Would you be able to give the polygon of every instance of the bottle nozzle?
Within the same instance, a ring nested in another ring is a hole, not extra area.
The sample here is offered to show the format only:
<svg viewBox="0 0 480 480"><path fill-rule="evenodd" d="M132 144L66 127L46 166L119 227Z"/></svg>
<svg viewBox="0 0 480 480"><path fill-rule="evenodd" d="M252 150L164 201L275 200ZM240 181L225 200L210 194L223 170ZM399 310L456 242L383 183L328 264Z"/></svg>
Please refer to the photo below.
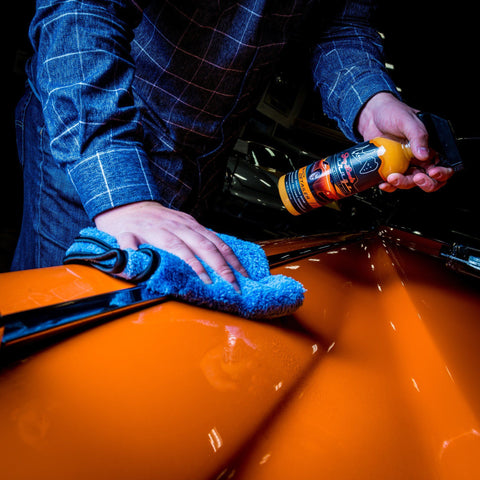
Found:
<svg viewBox="0 0 480 480"><path fill-rule="evenodd" d="M451 125L449 121L438 116L427 112L420 112L418 116L425 126L429 136L429 144L433 150L437 152L439 156L439 165L452 168L456 172L463 169L463 162L456 143L456 139Z"/></svg>

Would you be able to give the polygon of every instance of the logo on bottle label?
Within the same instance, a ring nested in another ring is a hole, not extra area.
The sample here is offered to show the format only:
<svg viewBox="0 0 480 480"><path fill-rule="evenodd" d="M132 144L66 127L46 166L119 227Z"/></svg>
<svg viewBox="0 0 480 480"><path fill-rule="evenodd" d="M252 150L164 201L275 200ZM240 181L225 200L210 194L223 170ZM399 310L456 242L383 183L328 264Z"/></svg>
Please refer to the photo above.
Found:
<svg viewBox="0 0 480 480"><path fill-rule="evenodd" d="M338 154L332 156L331 169L331 175L332 181L341 196L344 197L360 192L378 183L381 179L378 170L381 165L381 160L378 156L378 147L371 143L367 143L352 148L342 153Z"/></svg>

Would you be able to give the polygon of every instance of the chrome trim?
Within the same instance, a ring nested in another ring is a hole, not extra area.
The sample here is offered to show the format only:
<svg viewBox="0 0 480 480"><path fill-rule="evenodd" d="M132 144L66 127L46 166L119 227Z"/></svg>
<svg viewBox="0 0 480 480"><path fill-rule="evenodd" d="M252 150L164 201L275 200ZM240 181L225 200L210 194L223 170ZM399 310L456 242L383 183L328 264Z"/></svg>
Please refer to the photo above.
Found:
<svg viewBox="0 0 480 480"><path fill-rule="evenodd" d="M452 270L478 278L480 278L480 250L461 244L454 244L443 248L440 253L441 257L446 259L446 266Z"/></svg>
<svg viewBox="0 0 480 480"><path fill-rule="evenodd" d="M381 237L386 238L393 243L399 246L434 257L445 260L445 266L453 271L475 277L480 279L480 250L474 247L455 242L453 243L435 239L429 238L421 232L404 229L396 227L385 227L378 232Z"/></svg>
<svg viewBox="0 0 480 480"><path fill-rule="evenodd" d="M169 297L145 298L141 285L130 288L60 303L5 315L0 318L0 326L3 330L0 346L3 348L31 342L38 339L65 333L70 330L97 324L145 307L164 302Z"/></svg>

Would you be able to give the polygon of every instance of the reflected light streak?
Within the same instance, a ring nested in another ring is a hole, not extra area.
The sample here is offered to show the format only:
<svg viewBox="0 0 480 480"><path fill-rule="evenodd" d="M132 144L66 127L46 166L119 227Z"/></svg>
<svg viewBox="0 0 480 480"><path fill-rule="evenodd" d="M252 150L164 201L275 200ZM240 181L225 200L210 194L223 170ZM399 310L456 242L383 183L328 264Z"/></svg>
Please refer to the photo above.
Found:
<svg viewBox="0 0 480 480"><path fill-rule="evenodd" d="M455 381L448 367L449 366L445 366L445 368L449 377L454 384L455 382Z"/></svg>
<svg viewBox="0 0 480 480"><path fill-rule="evenodd" d="M467 436L472 435L475 437L480 437L480 433L475 429L472 428L470 431L467 431L462 433L443 442L441 451L440 456L441 457L447 448L454 442L462 438Z"/></svg>
<svg viewBox="0 0 480 480"><path fill-rule="evenodd" d="M214 426L208 434L208 437L211 445L214 452L217 452L219 448L221 448L223 444L223 441L220 435L215 427Z"/></svg>
<svg viewBox="0 0 480 480"><path fill-rule="evenodd" d="M238 339L242 340L250 347L256 350L257 346L250 340L240 327L236 326L225 326L225 330L228 336L228 345L234 347Z"/></svg>
<svg viewBox="0 0 480 480"><path fill-rule="evenodd" d="M245 177L237 173L236 173L233 175L241 180L245 181L249 180Z"/></svg>
<svg viewBox="0 0 480 480"><path fill-rule="evenodd" d="M413 377L411 379L414 387L420 394L420 390L416 381Z"/></svg>
<svg viewBox="0 0 480 480"><path fill-rule="evenodd" d="M271 455L272 454L268 453L264 455L260 461L259 464L262 465L264 464L270 459Z"/></svg>
<svg viewBox="0 0 480 480"><path fill-rule="evenodd" d="M262 179L259 179L261 183L262 183L268 187L271 188L272 186L271 184Z"/></svg>

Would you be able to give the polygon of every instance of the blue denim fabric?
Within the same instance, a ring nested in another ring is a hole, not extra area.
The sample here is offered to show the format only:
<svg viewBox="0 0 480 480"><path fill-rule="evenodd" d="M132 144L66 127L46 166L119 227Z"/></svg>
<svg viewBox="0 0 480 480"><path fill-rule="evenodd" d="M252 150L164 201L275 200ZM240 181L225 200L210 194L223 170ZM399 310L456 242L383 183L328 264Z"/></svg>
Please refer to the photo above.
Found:
<svg viewBox="0 0 480 480"><path fill-rule="evenodd" d="M312 72L326 112L337 121L348 137L355 138L354 121L363 104L378 91L396 91L384 68L378 34L368 23L373 7L373 0L330 1L329 20L322 23L322 3L314 0L232 0L199 2L192 0L37 0L37 9L29 31L35 53L27 65L27 73L36 98L27 113L25 136L32 135L25 153L26 219L20 247L25 250L35 245L34 263L23 262L24 267L46 265L39 260L42 241L65 248L77 226L85 227L97 214L114 207L141 200L155 200L170 208L183 209L201 202L222 178L222 153L234 142L248 116L255 107L288 41L303 28L305 18L314 13L320 18L310 21L318 44L313 49ZM59 263L59 257L52 255L50 264ZM85 213L78 211L80 203Z"/></svg>
<svg viewBox="0 0 480 480"><path fill-rule="evenodd" d="M28 86L25 94L17 106L16 113L17 146L23 171L24 185L24 205L21 231L11 268L13 271L61 264L65 252L82 227L94 225L86 214L75 188L65 172L58 164L51 154L48 137L40 104Z"/></svg>

